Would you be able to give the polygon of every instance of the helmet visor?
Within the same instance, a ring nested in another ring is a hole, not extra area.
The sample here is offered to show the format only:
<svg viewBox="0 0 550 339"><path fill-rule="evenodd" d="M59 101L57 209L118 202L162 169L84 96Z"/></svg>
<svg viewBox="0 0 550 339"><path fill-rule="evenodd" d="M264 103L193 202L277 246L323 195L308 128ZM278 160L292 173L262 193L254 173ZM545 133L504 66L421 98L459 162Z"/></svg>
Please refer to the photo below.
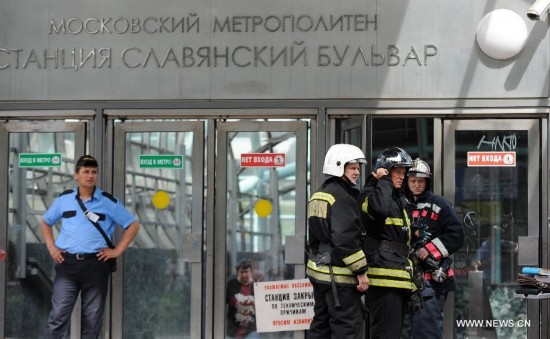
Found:
<svg viewBox="0 0 550 339"><path fill-rule="evenodd" d="M409 170L407 174L408 177L414 177L429 178L430 176L426 174L421 172L413 171Z"/></svg>
<svg viewBox="0 0 550 339"><path fill-rule="evenodd" d="M357 158L359 159L353 159L348 161L347 163L354 163L367 164L366 159L362 158Z"/></svg>

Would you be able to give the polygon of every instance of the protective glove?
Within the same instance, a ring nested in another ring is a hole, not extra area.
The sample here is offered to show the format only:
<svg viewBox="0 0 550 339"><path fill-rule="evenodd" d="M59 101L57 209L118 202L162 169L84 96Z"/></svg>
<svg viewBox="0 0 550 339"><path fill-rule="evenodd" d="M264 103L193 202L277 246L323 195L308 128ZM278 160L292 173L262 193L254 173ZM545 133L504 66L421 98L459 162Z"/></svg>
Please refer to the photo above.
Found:
<svg viewBox="0 0 550 339"><path fill-rule="evenodd" d="M413 245L415 249L422 247L422 246L430 240L432 235L428 230L428 225L426 224L420 224L416 223L412 225L412 228L413 232L416 236L416 238Z"/></svg>
<svg viewBox="0 0 550 339"><path fill-rule="evenodd" d="M420 290L418 290L411 293L407 302L407 308L409 313L412 314L419 314L421 311L423 307L423 298L422 298Z"/></svg>

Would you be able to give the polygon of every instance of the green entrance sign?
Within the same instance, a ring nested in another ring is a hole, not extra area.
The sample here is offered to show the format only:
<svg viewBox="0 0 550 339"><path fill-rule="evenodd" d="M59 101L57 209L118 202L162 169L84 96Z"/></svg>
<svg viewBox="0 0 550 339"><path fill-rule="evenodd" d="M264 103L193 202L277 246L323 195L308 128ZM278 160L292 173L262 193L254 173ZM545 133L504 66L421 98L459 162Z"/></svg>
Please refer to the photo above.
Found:
<svg viewBox="0 0 550 339"><path fill-rule="evenodd" d="M62 153L19 153L19 168L45 167L60 167L62 160Z"/></svg>
<svg viewBox="0 0 550 339"><path fill-rule="evenodd" d="M183 155L140 155L140 163L139 168L156 168L177 169L183 169Z"/></svg>

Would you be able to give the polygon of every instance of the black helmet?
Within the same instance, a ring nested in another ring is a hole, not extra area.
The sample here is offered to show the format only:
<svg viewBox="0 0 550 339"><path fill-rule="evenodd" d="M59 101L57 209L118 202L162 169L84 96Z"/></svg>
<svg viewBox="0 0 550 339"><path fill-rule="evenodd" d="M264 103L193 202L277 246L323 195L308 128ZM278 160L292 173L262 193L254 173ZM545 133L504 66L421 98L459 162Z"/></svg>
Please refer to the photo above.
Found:
<svg viewBox="0 0 550 339"><path fill-rule="evenodd" d="M407 168L412 166L412 158L407 152L402 149L398 147L393 146L386 149L380 153L376 161L375 165L374 170L381 168L385 168L389 171L394 167L405 167Z"/></svg>

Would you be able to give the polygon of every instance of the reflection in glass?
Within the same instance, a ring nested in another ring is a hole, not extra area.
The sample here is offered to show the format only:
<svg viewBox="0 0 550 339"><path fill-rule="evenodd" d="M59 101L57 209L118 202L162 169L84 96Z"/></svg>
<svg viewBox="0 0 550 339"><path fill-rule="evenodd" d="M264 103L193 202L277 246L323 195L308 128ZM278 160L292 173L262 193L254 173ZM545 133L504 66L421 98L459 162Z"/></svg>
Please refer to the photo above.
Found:
<svg viewBox="0 0 550 339"><path fill-rule="evenodd" d="M5 286L6 292L5 336L9 338L36 338L41 337L51 305L52 282L55 275L54 267L48 251L42 241L39 223L44 213L56 197L65 190L73 187L75 133L55 133L10 133L9 142L10 155L9 160L8 204L9 206L7 232L8 242L8 256ZM19 168L19 153L62 153L62 162L60 167L41 167ZM53 236L57 237L60 225L55 225Z"/></svg>
<svg viewBox="0 0 550 339"><path fill-rule="evenodd" d="M191 282L190 263L182 261L182 240L185 234L191 234L192 200L192 158L193 132L141 132L126 134L126 180L125 205L137 215L142 227L133 244L125 253L124 286L123 338L165 338L169 337L190 338L190 286ZM163 167L145 168L140 165L140 155L183 155L183 169ZM153 204L153 196L159 191L166 192L169 204L165 209L156 208Z"/></svg>
<svg viewBox="0 0 550 339"><path fill-rule="evenodd" d="M296 134L292 132L256 132L232 132L228 134L229 143L227 159L228 166L227 181L227 204L226 271L229 279L235 277L237 262L244 259L251 260L255 281L273 281L295 279L293 265L286 265L284 261L285 236L295 234L296 224L295 216L296 158ZM240 162L242 153L285 153L287 164L283 167L241 167ZM264 217L256 211L256 204L266 199L271 205L271 213ZM293 333L280 332L273 334L261 334L261 338L278 337L291 337Z"/></svg>
<svg viewBox="0 0 550 339"><path fill-rule="evenodd" d="M518 236L528 236L528 156L528 131L455 131L455 150L456 165L455 178L455 208L462 219L466 236L465 247L455 254L454 262L458 288L456 295L456 319L510 320L527 319L525 301L513 297L513 293L517 286L516 280L521 268L517 265ZM467 163L467 151L485 152L508 151L516 151L516 166L508 167L499 166L469 167ZM483 299L478 302L484 305L485 311L479 315L468 314L468 303L469 295L476 292L471 290L471 277L479 278L483 289L480 293ZM499 338L527 337L526 327L499 327L483 330L485 335L495 335ZM468 334L466 328L455 328L461 339Z"/></svg>

